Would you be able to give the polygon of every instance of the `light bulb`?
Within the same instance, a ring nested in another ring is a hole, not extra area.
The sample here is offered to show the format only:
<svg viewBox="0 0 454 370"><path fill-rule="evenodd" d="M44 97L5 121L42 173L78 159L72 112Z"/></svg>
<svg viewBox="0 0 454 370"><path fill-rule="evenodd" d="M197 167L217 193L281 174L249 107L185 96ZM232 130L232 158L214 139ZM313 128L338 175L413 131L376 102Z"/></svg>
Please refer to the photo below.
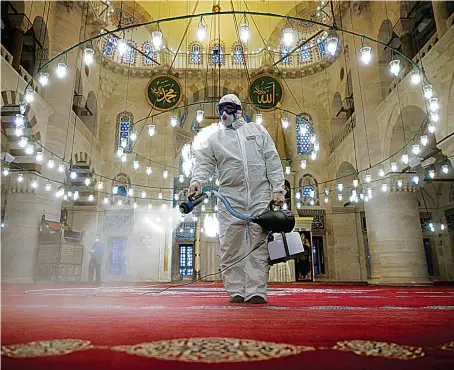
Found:
<svg viewBox="0 0 454 370"><path fill-rule="evenodd" d="M34 150L34 145L32 144L27 144L25 149L25 153L28 155L29 155L33 154Z"/></svg>
<svg viewBox="0 0 454 370"><path fill-rule="evenodd" d="M63 164L59 164L58 167L58 172L62 173L63 172L65 171L65 165Z"/></svg>
<svg viewBox="0 0 454 370"><path fill-rule="evenodd" d="M6 166L3 170L3 174L4 176L8 176L9 174L9 168L7 167Z"/></svg>
<svg viewBox="0 0 454 370"><path fill-rule="evenodd" d="M127 51L128 47L127 43L123 40L119 40L117 46L119 54L121 57Z"/></svg>
<svg viewBox="0 0 454 370"><path fill-rule="evenodd" d="M300 128L300 134L304 136L307 134L307 127L306 125L302 125Z"/></svg>
<svg viewBox="0 0 454 370"><path fill-rule="evenodd" d="M353 186L356 188L357 187L359 183L358 179L354 179L353 182Z"/></svg>
<svg viewBox="0 0 454 370"><path fill-rule="evenodd" d="M415 155L419 154L420 152L420 148L419 144L415 144L412 146L412 150Z"/></svg>
<svg viewBox="0 0 454 370"><path fill-rule="evenodd" d="M426 135L424 135L420 137L421 143L424 147L426 147L428 143L428 136Z"/></svg>
<svg viewBox="0 0 454 370"><path fill-rule="evenodd" d="M310 141L313 145L314 144L316 140L316 136L314 133L312 136L311 134Z"/></svg>
<svg viewBox="0 0 454 370"><path fill-rule="evenodd" d="M314 160L316 159L316 154L318 154L314 151L312 151L311 154L311 159Z"/></svg>
<svg viewBox="0 0 454 370"><path fill-rule="evenodd" d="M103 188L103 182L98 182L97 186L98 190L102 190Z"/></svg>
<svg viewBox="0 0 454 370"><path fill-rule="evenodd" d="M50 182L47 182L45 186L45 189L48 193L51 189L51 187L52 187Z"/></svg>
<svg viewBox="0 0 454 370"><path fill-rule="evenodd" d="M319 151L320 147L320 145L318 141L317 140L314 144L314 151Z"/></svg>
<svg viewBox="0 0 454 370"><path fill-rule="evenodd" d="M293 27L288 27L284 29L283 30L283 42L288 48L293 42L293 35L294 31Z"/></svg>
<svg viewBox="0 0 454 370"><path fill-rule="evenodd" d="M177 116L174 115L173 117L172 115L170 119L171 127L176 127L177 125L177 120L178 122Z"/></svg>
<svg viewBox="0 0 454 370"><path fill-rule="evenodd" d="M148 125L148 132L150 137L154 135L155 133L155 125Z"/></svg>
<svg viewBox="0 0 454 370"><path fill-rule="evenodd" d="M147 167L146 170L147 175L151 175L152 173L152 168L151 167Z"/></svg>
<svg viewBox="0 0 454 370"><path fill-rule="evenodd" d="M118 186L114 186L112 190L112 191L115 196L118 192Z"/></svg>
<svg viewBox="0 0 454 370"><path fill-rule="evenodd" d="M433 123L429 123L428 125L428 129L429 133L432 133L432 135L435 131L435 125Z"/></svg>
<svg viewBox="0 0 454 370"><path fill-rule="evenodd" d="M88 201L92 202L93 200L94 202L94 195L92 194L91 193L88 197Z"/></svg>
<svg viewBox="0 0 454 370"><path fill-rule="evenodd" d="M87 66L91 65L94 61L94 50L91 48L85 48L84 51L84 61Z"/></svg>
<svg viewBox="0 0 454 370"><path fill-rule="evenodd" d="M15 135L18 137L22 136L24 133L24 127L22 126L16 126L15 131Z"/></svg>
<svg viewBox="0 0 454 370"><path fill-rule="evenodd" d="M73 195L73 199L75 200L79 199L79 191L75 191Z"/></svg>
<svg viewBox="0 0 454 370"><path fill-rule="evenodd" d="M449 170L449 168L447 164L445 164L441 166L441 169L444 174L448 174Z"/></svg>
<svg viewBox="0 0 454 370"><path fill-rule="evenodd" d="M399 179L398 181L397 179L397 185L400 189L401 188L403 184L403 180Z"/></svg>
<svg viewBox="0 0 454 370"><path fill-rule="evenodd" d="M325 194L328 195L329 195L330 190L328 189L330 188L325 188L324 191Z"/></svg>
<svg viewBox="0 0 454 370"><path fill-rule="evenodd" d="M299 192L298 191L295 195L295 196L298 201L301 197L301 193Z"/></svg>
<svg viewBox="0 0 454 370"><path fill-rule="evenodd" d="M220 184L219 178L218 180L217 178L215 182L216 186L219 186Z"/></svg>
<svg viewBox="0 0 454 370"><path fill-rule="evenodd" d="M200 123L203 121L204 115L204 111L202 110L197 110L196 116L196 120L199 124Z"/></svg>
<svg viewBox="0 0 454 370"><path fill-rule="evenodd" d="M121 138L121 145L120 143L122 149L126 148L127 144L127 139L125 138Z"/></svg>
<svg viewBox="0 0 454 370"><path fill-rule="evenodd" d="M205 212L206 208L206 206L204 205L201 206L201 211L204 212Z"/></svg>
<svg viewBox="0 0 454 370"><path fill-rule="evenodd" d="M282 206L283 211L284 210L287 210L288 208L287 202L286 204L285 202Z"/></svg>
<svg viewBox="0 0 454 370"><path fill-rule="evenodd" d="M388 190L388 185L387 183L383 183L381 186L381 190L384 192L387 192Z"/></svg>
<svg viewBox="0 0 454 370"><path fill-rule="evenodd" d="M391 164L391 168L392 172L396 172L398 168L397 166L397 162L392 162Z"/></svg>
<svg viewBox="0 0 454 370"><path fill-rule="evenodd" d="M141 198L146 198L146 193L147 192L143 191L141 193Z"/></svg>
<svg viewBox="0 0 454 370"><path fill-rule="evenodd" d="M381 177L383 177L385 174L385 172L383 168L379 168L378 172L378 176Z"/></svg>
<svg viewBox="0 0 454 370"><path fill-rule="evenodd" d="M249 24L245 23L244 24L240 24L239 27L240 39L243 43L247 43L249 39L250 35L249 28Z"/></svg>
<svg viewBox="0 0 454 370"><path fill-rule="evenodd" d="M73 171L71 171L70 174L70 178L73 180L77 178L77 172Z"/></svg>
<svg viewBox="0 0 454 370"><path fill-rule="evenodd" d="M401 156L401 160L404 164L408 164L409 160L408 154L404 154Z"/></svg>
<svg viewBox="0 0 454 370"><path fill-rule="evenodd" d="M122 147L120 147L122 146L118 147L117 151L116 155L117 153L117 157L121 157L123 155L124 151Z"/></svg>
<svg viewBox="0 0 454 370"><path fill-rule="evenodd" d="M67 193L68 197L71 197L73 195L72 191L68 191Z"/></svg>
<svg viewBox="0 0 454 370"><path fill-rule="evenodd" d="M202 19L198 25L197 30L197 38L200 42L204 41L205 38L207 33L207 28L208 28L206 24L204 24Z"/></svg>
<svg viewBox="0 0 454 370"><path fill-rule="evenodd" d="M165 170L163 172L163 177L164 179L168 177L168 172L169 171Z"/></svg>
<svg viewBox="0 0 454 370"><path fill-rule="evenodd" d="M306 169L307 163L308 162L304 159L302 160L301 161L301 167L302 169Z"/></svg>
<svg viewBox="0 0 454 370"><path fill-rule="evenodd" d="M147 207L149 211L150 210L152 209L152 205L150 202Z"/></svg>
<svg viewBox="0 0 454 370"><path fill-rule="evenodd" d="M134 129L132 132L131 130L130 138L133 142L134 141L137 139L137 133Z"/></svg>
<svg viewBox="0 0 454 370"><path fill-rule="evenodd" d="M21 137L19 142L19 146L22 148L25 148L26 144L27 146L28 138L26 137Z"/></svg>
<svg viewBox="0 0 454 370"><path fill-rule="evenodd" d="M314 199L311 199L309 203L312 207L315 203Z"/></svg>
<svg viewBox="0 0 454 370"><path fill-rule="evenodd" d="M136 209L138 205L136 201L134 201L133 206L134 209Z"/></svg>
<svg viewBox="0 0 454 370"><path fill-rule="evenodd" d="M369 64L371 60L371 47L365 46L364 46L360 49L361 61L365 64Z"/></svg>
<svg viewBox="0 0 454 370"><path fill-rule="evenodd" d="M127 155L125 154L123 154L121 158L121 162L125 163L127 160Z"/></svg>
<svg viewBox="0 0 454 370"><path fill-rule="evenodd" d="M89 186L91 182L91 179L89 178L85 178L85 181L84 182L86 186Z"/></svg>
<svg viewBox="0 0 454 370"><path fill-rule="evenodd" d="M424 97L427 99L431 99L433 95L433 89L431 84L427 84L423 86Z"/></svg>
<svg viewBox="0 0 454 370"><path fill-rule="evenodd" d="M337 187L340 193L341 191L342 193L343 188L343 184L341 183L340 182L337 186Z"/></svg>
<svg viewBox="0 0 454 370"><path fill-rule="evenodd" d="M419 179L420 181L419 176L414 176L412 179L415 184L419 184Z"/></svg>
<svg viewBox="0 0 454 370"><path fill-rule="evenodd" d="M24 115L22 114L16 114L15 122L16 126L19 126L24 127L25 122L24 119Z"/></svg>
<svg viewBox="0 0 454 370"><path fill-rule="evenodd" d="M24 178L23 174L18 174L17 177L17 182L19 182L19 183L23 182Z"/></svg>
<svg viewBox="0 0 454 370"><path fill-rule="evenodd" d="M366 174L365 177L365 181L366 183L370 183L371 181L371 175L370 174Z"/></svg>
<svg viewBox="0 0 454 370"><path fill-rule="evenodd" d="M68 195L64 194L63 197L63 199L64 201L68 201Z"/></svg>
<svg viewBox="0 0 454 370"><path fill-rule="evenodd" d="M179 200L179 195L178 194L174 194L174 200L177 201Z"/></svg>
<svg viewBox="0 0 454 370"><path fill-rule="evenodd" d="M390 67L390 71L394 76L398 76L398 75L400 71L400 60L398 59L394 59L396 60L393 60L389 63Z"/></svg>
<svg viewBox="0 0 454 370"><path fill-rule="evenodd" d="M44 87L48 85L49 79L49 73L43 72L41 72L39 78L39 83Z"/></svg>
<svg viewBox="0 0 454 370"><path fill-rule="evenodd" d="M123 205L123 203L122 199L118 199L117 204L119 206Z"/></svg>
<svg viewBox="0 0 454 370"><path fill-rule="evenodd" d="M139 162L138 160L134 160L133 162L133 166L134 170L137 170L139 167Z"/></svg>
<svg viewBox="0 0 454 370"><path fill-rule="evenodd" d="M314 198L315 196L315 191L314 190L310 190L309 193L309 197Z"/></svg>
<svg viewBox="0 0 454 370"><path fill-rule="evenodd" d="M301 203L299 202L298 201L296 207L297 205L297 209L301 209Z"/></svg>
<svg viewBox="0 0 454 370"><path fill-rule="evenodd" d="M24 115L27 109L27 105L26 102L22 101L21 101L19 105L20 113Z"/></svg>
<svg viewBox="0 0 454 370"><path fill-rule="evenodd" d="M372 199L372 189L371 188L367 188L367 193L370 199L371 197Z"/></svg>
<svg viewBox="0 0 454 370"><path fill-rule="evenodd" d="M162 32L158 30L152 32L152 38L153 46L157 49L159 50L162 43Z"/></svg>
<svg viewBox="0 0 454 370"><path fill-rule="evenodd" d="M258 124L262 124L263 122L263 114L258 113L257 115L256 113L256 123Z"/></svg>
<svg viewBox="0 0 454 370"><path fill-rule="evenodd" d="M36 189L38 186L38 181L36 180L32 180L31 185L32 188Z"/></svg>
<svg viewBox="0 0 454 370"><path fill-rule="evenodd" d="M339 201L342 201L343 197L341 193L339 193L338 196L337 195Z"/></svg>
<svg viewBox="0 0 454 370"><path fill-rule="evenodd" d="M428 171L428 174L431 179L434 179L435 177L435 171L432 169Z"/></svg>
<svg viewBox="0 0 454 370"><path fill-rule="evenodd" d="M62 62L59 62L57 65L56 73L58 78L62 79L63 78L66 76L67 67L66 63Z"/></svg>
<svg viewBox="0 0 454 370"><path fill-rule="evenodd" d="M54 168L55 162L53 159L49 159L47 165L49 168Z"/></svg>
<svg viewBox="0 0 454 370"><path fill-rule="evenodd" d="M286 118L281 118L281 121L283 129L287 129L289 126L289 122L288 118L284 117Z"/></svg>
<svg viewBox="0 0 454 370"><path fill-rule="evenodd" d="M109 202L109 198L108 197L104 197L104 201L103 199L104 204L108 204Z"/></svg>
<svg viewBox="0 0 454 370"><path fill-rule="evenodd" d="M336 52L337 49L338 39L337 37L332 36L327 38L327 50L330 54L334 56Z"/></svg>
<svg viewBox="0 0 454 370"><path fill-rule="evenodd" d="M439 106L438 102L438 98L434 97L433 96L430 100L429 98L429 111L433 113L438 112Z"/></svg>
<svg viewBox="0 0 454 370"><path fill-rule="evenodd" d="M416 85L420 83L421 81L421 77L418 70L413 70L410 75L411 83L414 85Z"/></svg>
<svg viewBox="0 0 454 370"><path fill-rule="evenodd" d="M435 229L434 226L432 222L429 222L428 226L429 226L430 231L432 231L432 233Z"/></svg>
<svg viewBox="0 0 454 370"><path fill-rule="evenodd" d="M430 118L433 122L437 123L439 120L439 113L437 112L430 112Z"/></svg>
<svg viewBox="0 0 454 370"><path fill-rule="evenodd" d="M182 183L184 182L184 175L179 175L179 182Z"/></svg>
<svg viewBox="0 0 454 370"><path fill-rule="evenodd" d="M328 196L325 196L324 198L324 202L327 203L328 203L329 199Z"/></svg>
<svg viewBox="0 0 454 370"><path fill-rule="evenodd" d="M442 232L443 231L445 230L445 225L444 224L440 224L440 228Z"/></svg>
<svg viewBox="0 0 454 370"><path fill-rule="evenodd" d="M36 161L38 162L42 162L43 158L43 152L37 152L36 155Z"/></svg>
<svg viewBox="0 0 454 370"><path fill-rule="evenodd" d="M286 167L285 171L287 175L289 175L291 171L291 167L290 166L286 166Z"/></svg>
<svg viewBox="0 0 454 370"><path fill-rule="evenodd" d="M27 88L25 91L25 99L27 103L31 103L34 100L35 92L32 88Z"/></svg>

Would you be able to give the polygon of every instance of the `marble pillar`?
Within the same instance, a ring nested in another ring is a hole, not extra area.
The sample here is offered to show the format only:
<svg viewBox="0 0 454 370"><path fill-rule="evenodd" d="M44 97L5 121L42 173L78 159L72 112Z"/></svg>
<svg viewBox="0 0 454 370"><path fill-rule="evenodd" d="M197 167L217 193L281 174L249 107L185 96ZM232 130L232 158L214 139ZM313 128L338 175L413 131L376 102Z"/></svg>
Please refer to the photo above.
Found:
<svg viewBox="0 0 454 370"><path fill-rule="evenodd" d="M403 190L393 189L389 192L383 192L377 189L373 197L366 205L367 230L369 242L371 270L371 278L368 284L386 285L390 284L403 285L416 285L431 284L428 275L422 237L417 199L415 189L407 188Z"/></svg>

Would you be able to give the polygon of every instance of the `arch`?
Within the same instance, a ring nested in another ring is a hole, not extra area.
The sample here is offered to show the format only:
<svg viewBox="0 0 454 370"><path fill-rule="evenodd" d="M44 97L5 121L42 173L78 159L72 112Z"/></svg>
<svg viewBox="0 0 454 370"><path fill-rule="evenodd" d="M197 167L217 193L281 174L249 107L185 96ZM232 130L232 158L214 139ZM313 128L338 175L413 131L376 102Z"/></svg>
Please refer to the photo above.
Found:
<svg viewBox="0 0 454 370"><path fill-rule="evenodd" d="M314 176L306 172L299 180L299 191L301 204L304 206L320 206L319 199L319 195L318 182Z"/></svg>
<svg viewBox="0 0 454 370"><path fill-rule="evenodd" d="M313 147L313 143L311 142L311 138L314 134L313 121L312 116L306 113L302 113L296 117L296 147L298 155L308 155L312 153Z"/></svg>
<svg viewBox="0 0 454 370"><path fill-rule="evenodd" d="M225 43L221 40L219 41L211 41L210 43L210 47L209 51L210 55L210 63L213 65L224 65L225 63Z"/></svg>
<svg viewBox="0 0 454 370"><path fill-rule="evenodd" d="M105 42L103 47L103 51L104 55L109 56L107 57L113 58L116 52L117 48L117 44L118 40L117 37L111 36L108 38L107 38Z"/></svg>
<svg viewBox="0 0 454 370"><path fill-rule="evenodd" d="M245 62L246 58L246 51L245 46L241 43L238 42L233 44L232 49L232 53L233 57L232 62L233 60L233 64L242 64Z"/></svg>
<svg viewBox="0 0 454 370"><path fill-rule="evenodd" d="M147 41L148 42L143 43L142 48L143 53L149 57L149 58L142 56L142 63L145 67L146 66L154 65L154 60L156 60L156 53L154 49L154 47L152 43Z"/></svg>
<svg viewBox="0 0 454 370"><path fill-rule="evenodd" d="M136 53L137 45L133 40L132 42L131 40L127 42L127 47L126 51L121 57L121 63L126 64L128 64L135 65L136 61Z"/></svg>
<svg viewBox="0 0 454 370"><path fill-rule="evenodd" d="M344 188L342 191L343 195L348 195L348 197L353 197L353 191L356 190L356 198L359 199L359 195L362 191L362 187L359 181L357 172L351 163L344 160L340 165L337 171L336 176L339 180L337 181L336 188L336 192L339 192L337 188L337 184L343 184ZM358 186L354 189L353 188L353 180L358 180ZM353 199L350 199L351 204ZM349 190L345 190L346 187ZM344 203L344 200L341 201Z"/></svg>
<svg viewBox="0 0 454 370"><path fill-rule="evenodd" d="M341 94L338 92L336 92L333 97L332 101L331 118L331 128L333 137L337 135L341 130L347 119L343 113L344 109Z"/></svg>
<svg viewBox="0 0 454 370"><path fill-rule="evenodd" d="M200 43L195 41L191 43L190 44L188 48L188 64L202 65L203 63L203 45Z"/></svg>
<svg viewBox="0 0 454 370"><path fill-rule="evenodd" d="M130 197L128 197L128 191L131 187L131 181L129 176L124 173L118 173L113 179L111 183L112 191L112 195L110 199L111 203L116 203L120 198L126 205L130 204ZM114 194L113 188L117 186L118 194Z"/></svg>
<svg viewBox="0 0 454 370"><path fill-rule="evenodd" d="M305 42L305 40L301 40L297 43L302 44L303 44L299 49L298 63L301 64L307 64L311 63L312 60L311 59L312 50L307 43L303 43Z"/></svg>
<svg viewBox="0 0 454 370"><path fill-rule="evenodd" d="M115 143L114 152L121 146L121 139L126 139L126 146L122 148L124 153L130 153L132 149L132 141L130 135L133 129L134 125L134 117L131 112L123 111L117 115L116 120L116 126Z"/></svg>
<svg viewBox="0 0 454 370"><path fill-rule="evenodd" d="M31 75L34 75L41 65L45 64L48 60L49 42L48 32L46 23L42 17L36 16L34 20L31 28L25 33L23 41L20 65Z"/></svg>

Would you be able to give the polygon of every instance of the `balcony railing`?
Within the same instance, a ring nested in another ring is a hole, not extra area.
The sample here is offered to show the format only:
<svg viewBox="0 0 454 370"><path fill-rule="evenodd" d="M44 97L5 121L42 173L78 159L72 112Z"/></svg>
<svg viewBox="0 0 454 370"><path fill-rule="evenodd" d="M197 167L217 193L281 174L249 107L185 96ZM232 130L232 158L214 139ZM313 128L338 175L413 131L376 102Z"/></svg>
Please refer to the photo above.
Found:
<svg viewBox="0 0 454 370"><path fill-rule="evenodd" d="M334 151L343 140L354 130L356 126L356 121L354 113L347 121L343 126L338 134L329 142L330 152L330 153L334 152Z"/></svg>

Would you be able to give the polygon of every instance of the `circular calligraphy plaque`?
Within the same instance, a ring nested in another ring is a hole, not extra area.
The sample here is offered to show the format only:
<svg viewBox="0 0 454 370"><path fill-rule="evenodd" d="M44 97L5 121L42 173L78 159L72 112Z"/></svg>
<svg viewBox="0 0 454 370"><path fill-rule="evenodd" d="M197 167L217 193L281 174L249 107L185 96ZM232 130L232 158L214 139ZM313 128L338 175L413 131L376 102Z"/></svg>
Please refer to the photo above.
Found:
<svg viewBox="0 0 454 370"><path fill-rule="evenodd" d="M267 74L261 74L252 80L249 89L249 97L251 101L255 106L261 110L265 111L272 110L276 109L281 104L283 96L283 89L281 84L274 76Z"/></svg>
<svg viewBox="0 0 454 370"><path fill-rule="evenodd" d="M146 97L149 104L153 106L155 110L162 111L171 110L177 106L181 100L182 96L181 90L182 92L181 86L178 80L174 77L170 75L157 75L151 79L147 85L146 92Z"/></svg>

